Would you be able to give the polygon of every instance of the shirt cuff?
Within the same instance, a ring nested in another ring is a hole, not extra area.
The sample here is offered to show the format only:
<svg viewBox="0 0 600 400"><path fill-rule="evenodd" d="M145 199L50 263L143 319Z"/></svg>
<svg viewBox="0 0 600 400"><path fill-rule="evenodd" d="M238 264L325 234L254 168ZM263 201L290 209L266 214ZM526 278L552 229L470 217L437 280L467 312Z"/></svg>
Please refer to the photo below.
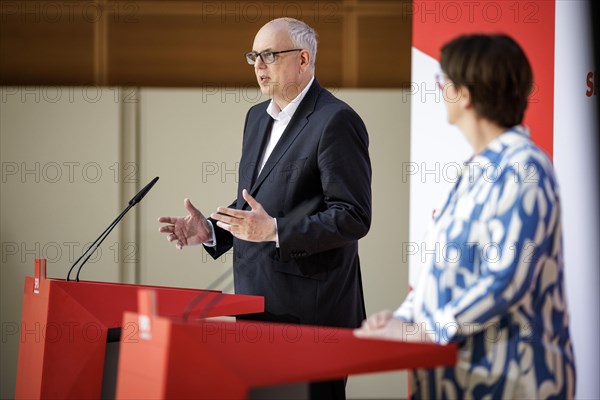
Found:
<svg viewBox="0 0 600 400"><path fill-rule="evenodd" d="M275 223L276 236L275 239L276 248L280 248L279 243L278 231L277 224L277 220L278 219L274 218L273 219Z"/></svg>
<svg viewBox="0 0 600 400"><path fill-rule="evenodd" d="M216 236L214 227L211 221L209 220L207 220L211 234L212 239L208 241L203 243L204 246L209 247L216 247Z"/></svg>
<svg viewBox="0 0 600 400"><path fill-rule="evenodd" d="M398 319L408 323L412 323L413 322L412 313L408 308L409 307L405 307L401 306L393 312L393 318Z"/></svg>

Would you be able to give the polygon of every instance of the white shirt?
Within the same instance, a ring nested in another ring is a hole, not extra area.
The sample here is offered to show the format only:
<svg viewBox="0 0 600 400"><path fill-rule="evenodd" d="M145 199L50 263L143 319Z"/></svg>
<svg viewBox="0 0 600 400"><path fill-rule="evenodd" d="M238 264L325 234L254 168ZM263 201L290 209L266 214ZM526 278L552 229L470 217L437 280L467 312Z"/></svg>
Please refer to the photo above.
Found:
<svg viewBox="0 0 600 400"><path fill-rule="evenodd" d="M303 99L308 91L314 80L314 75L304 89L282 110L279 107L276 102L272 100L267 108L266 112L274 119L273 125L271 131L269 140L264 150L260 168L258 176L259 175L276 145L280 139L282 135Z"/></svg>

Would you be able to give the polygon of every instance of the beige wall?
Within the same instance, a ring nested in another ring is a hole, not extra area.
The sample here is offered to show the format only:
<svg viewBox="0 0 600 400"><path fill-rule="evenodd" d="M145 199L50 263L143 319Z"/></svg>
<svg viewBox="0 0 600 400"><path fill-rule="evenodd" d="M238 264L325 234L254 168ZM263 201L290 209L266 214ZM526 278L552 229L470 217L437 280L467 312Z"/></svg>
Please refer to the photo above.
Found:
<svg viewBox="0 0 600 400"><path fill-rule="evenodd" d="M1 180L1 324L1 398L13 397L18 348L18 335L13 333L20 320L23 278L33 271L33 258L41 256L49 259L49 276L63 278L74 255L80 254L83 245L93 240L124 206L135 190L157 175L161 179L135 212L123 220L124 224L107 239L100 255L82 274L83 280L126 281L184 287L205 288L218 276L231 268L230 254L215 262L197 247L178 251L158 232L158 215L179 215L184 213L183 200L187 196L206 214L234 199L236 183L236 164L240 156L241 132L247 108L261 100L255 89L213 89L41 88L6 88L2 90L0 117L2 175ZM406 293L408 272L398 244L408 240L408 184L400 181L401 163L409 159L409 104L403 90L333 90L337 96L349 103L364 119L370 134L370 150L373 167L373 224L369 235L359 243L368 313L397 306ZM401 372L350 377L347 390L349 398L406 398L406 374Z"/></svg>

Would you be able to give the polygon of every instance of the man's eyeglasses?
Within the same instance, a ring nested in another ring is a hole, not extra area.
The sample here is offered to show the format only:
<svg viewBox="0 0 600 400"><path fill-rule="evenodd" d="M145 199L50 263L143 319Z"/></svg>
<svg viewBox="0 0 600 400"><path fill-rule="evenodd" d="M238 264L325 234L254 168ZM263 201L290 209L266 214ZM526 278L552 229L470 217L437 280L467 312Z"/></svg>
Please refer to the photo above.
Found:
<svg viewBox="0 0 600 400"><path fill-rule="evenodd" d="M296 51L300 51L303 49L289 49L291 50L277 51L263 51L259 53L254 51L245 54L246 60L250 65L254 65L259 56L263 63L267 64L271 64L275 62L278 54L286 53Z"/></svg>

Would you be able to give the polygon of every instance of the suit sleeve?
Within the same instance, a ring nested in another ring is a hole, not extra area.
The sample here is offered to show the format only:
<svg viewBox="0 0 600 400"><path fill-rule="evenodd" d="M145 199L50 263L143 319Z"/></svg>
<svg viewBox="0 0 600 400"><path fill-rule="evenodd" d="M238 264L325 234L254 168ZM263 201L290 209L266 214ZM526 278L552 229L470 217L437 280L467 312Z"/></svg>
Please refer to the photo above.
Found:
<svg viewBox="0 0 600 400"><path fill-rule="evenodd" d="M210 247L208 246L203 246L205 250L209 253L214 260L218 258L229 250L233 245L233 237L231 233L217 226L217 221L211 218L207 219L212 223L215 234L216 243L215 246ZM237 201L235 199L227 208L235 208Z"/></svg>
<svg viewBox="0 0 600 400"><path fill-rule="evenodd" d="M277 218L279 241L279 256L281 261L288 261L292 258L305 257L354 242L366 235L370 227L371 219L371 166L368 151L368 135L365 125L357 114L349 108L343 108L333 113L321 126L322 131L317 151L317 160L322 190L322 198L317 200L325 203L325 210L314 213L314 204L306 204L307 213L299 210L292 216Z"/></svg>

